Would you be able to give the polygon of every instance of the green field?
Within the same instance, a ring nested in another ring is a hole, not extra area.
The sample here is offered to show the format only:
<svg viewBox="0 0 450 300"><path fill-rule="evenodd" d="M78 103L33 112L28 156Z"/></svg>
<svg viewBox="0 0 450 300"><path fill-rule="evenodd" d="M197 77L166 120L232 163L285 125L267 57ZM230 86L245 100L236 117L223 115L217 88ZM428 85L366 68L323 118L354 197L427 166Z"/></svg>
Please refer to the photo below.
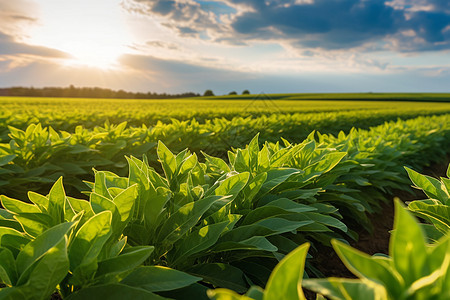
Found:
<svg viewBox="0 0 450 300"><path fill-rule="evenodd" d="M317 259L332 246L346 265L360 280L332 279L305 280L302 287L339 299L423 299L432 294L438 300L450 287L450 239L444 237L450 229L450 179L425 177L416 172L430 165L445 162L450 152L450 105L443 94L286 94L258 100L243 96L165 100L72 99L54 98L0 98L0 247L0 299L20 299L26 294L31 299L49 299L51 295L64 299L218 299L271 299L304 300L301 287L303 271L309 277L327 277L320 270ZM426 192L425 200L411 202L408 211L397 200L395 226L388 257L372 257L353 250L345 244L371 232L373 218L399 191L411 193L411 183ZM424 220L420 225L412 216L412 211Z"/></svg>
<svg viewBox="0 0 450 300"><path fill-rule="evenodd" d="M12 114L17 118L22 118L26 115L31 115L38 119L45 119L49 115L57 118L64 114L69 119L79 120L80 124L92 118L96 120L112 119L118 122L127 121L131 122L135 121L150 125L158 120L167 121L173 118L184 120L195 118L200 121L217 117L231 118L238 116L258 116L263 114L284 113L290 113L332 112L356 110L398 110L402 111L435 109L440 110L450 110L450 94L309 94L286 94L284 95L256 95L215 97L209 98L202 97L198 98L163 100L108 99L56 98L0 97L0 104L2 108L0 118L6 118ZM408 99L416 102L404 102ZM441 101L445 103L434 103Z"/></svg>

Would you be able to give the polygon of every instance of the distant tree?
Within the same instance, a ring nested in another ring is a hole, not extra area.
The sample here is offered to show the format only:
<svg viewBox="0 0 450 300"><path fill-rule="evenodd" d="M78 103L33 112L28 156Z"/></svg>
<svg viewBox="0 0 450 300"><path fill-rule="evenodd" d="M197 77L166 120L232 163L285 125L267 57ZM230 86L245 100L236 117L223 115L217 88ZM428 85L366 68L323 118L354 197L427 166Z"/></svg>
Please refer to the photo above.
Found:
<svg viewBox="0 0 450 300"><path fill-rule="evenodd" d="M213 92L213 91L208 89L208 90L205 91L203 96L215 96Z"/></svg>
<svg viewBox="0 0 450 300"><path fill-rule="evenodd" d="M96 98L108 98L139 99L161 99L178 98L197 97L201 96L199 93L188 92L180 94L173 94L149 92L145 93L139 92L134 93L123 90L117 90L119 91L104 88L94 87L76 87L73 85L66 87L45 87L41 88L27 87L18 87L0 88L0 96L22 96L45 97L73 97ZM214 95L211 90L211 95Z"/></svg>
<svg viewBox="0 0 450 300"><path fill-rule="evenodd" d="M233 91L228 94L230 95L237 95L237 92L235 91Z"/></svg>
<svg viewBox="0 0 450 300"><path fill-rule="evenodd" d="M249 90L245 90L241 93L244 95L246 95L250 94L250 91Z"/></svg>

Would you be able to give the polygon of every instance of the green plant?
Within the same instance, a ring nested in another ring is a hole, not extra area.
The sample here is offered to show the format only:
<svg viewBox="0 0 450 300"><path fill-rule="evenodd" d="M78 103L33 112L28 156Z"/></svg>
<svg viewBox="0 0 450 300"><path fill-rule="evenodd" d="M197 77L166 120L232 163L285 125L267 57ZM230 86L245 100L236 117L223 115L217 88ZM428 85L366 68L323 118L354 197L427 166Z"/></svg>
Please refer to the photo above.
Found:
<svg viewBox="0 0 450 300"><path fill-rule="evenodd" d="M317 299L323 299L322 295L332 299L346 300L361 299L385 300L418 299L448 299L450 283L450 237L446 236L434 244L427 244L424 235L418 222L403 206L400 202L396 200L394 228L390 242L390 256L382 255L370 256L336 240L333 241L333 246L337 253L348 269L356 275L358 279L337 278L315 279L302 279L304 262L309 245L305 244L289 254L277 265L270 277L265 290L255 287L251 288L245 295L240 295L230 290L224 289L209 290L208 294L211 298L219 300L282 299L290 300L305 299L301 287L302 286L319 294Z"/></svg>
<svg viewBox="0 0 450 300"><path fill-rule="evenodd" d="M450 229L450 168L449 164L447 171L447 178L441 177L439 180L429 176L423 175L411 169L407 168L406 169L411 180L414 184L416 188L421 189L428 197L428 199L422 200L411 201L408 206L409 209L420 217L426 220L434 226L434 228L424 224L422 226L435 238L448 233Z"/></svg>
<svg viewBox="0 0 450 300"><path fill-rule="evenodd" d="M0 282L7 286L0 291L0 299L46 299L56 291L62 296L77 299L83 296L86 290L105 290L110 288L122 296L133 289L133 272L140 272L141 281L145 286L136 291L148 297L152 295L157 298L152 292L166 289L168 285L177 288L189 285L201 279L174 270L145 267L138 268L153 252L154 246L130 247L127 243L127 239L122 233L133 213L137 186L133 185L123 189L115 188L111 197L106 199L98 193L105 189L103 173L96 173L96 183L88 201L66 197L61 178L55 183L47 196L29 192L30 204L1 195L1 204L6 209L1 209L0 236ZM167 283L157 283L159 275L167 276Z"/></svg>
<svg viewBox="0 0 450 300"><path fill-rule="evenodd" d="M245 295L240 295L231 290L223 289L208 290L208 295L211 299L222 300L251 300L249 299L262 300L280 299L291 300L302 300L306 299L301 288L301 284L303 275L304 264L308 250L309 244L306 243L300 246L284 257L274 269L264 290L256 286L252 287Z"/></svg>
<svg viewBox="0 0 450 300"><path fill-rule="evenodd" d="M303 286L332 299L421 299L448 299L450 295L449 291L450 285L450 240L447 235L433 244L426 244L426 237L417 221L407 210L403 208L399 201L396 201L394 227L390 241L389 256L380 255L370 256L338 241L333 241L333 246L339 256L350 271L356 275L359 279L330 278L326 279L308 279L303 282Z"/></svg>

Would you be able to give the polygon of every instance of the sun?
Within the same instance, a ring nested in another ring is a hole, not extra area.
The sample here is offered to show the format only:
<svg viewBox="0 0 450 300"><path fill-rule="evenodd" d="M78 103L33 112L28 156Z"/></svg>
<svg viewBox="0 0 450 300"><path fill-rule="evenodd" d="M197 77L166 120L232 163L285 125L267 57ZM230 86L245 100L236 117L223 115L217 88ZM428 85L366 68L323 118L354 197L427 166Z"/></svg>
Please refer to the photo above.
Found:
<svg viewBox="0 0 450 300"><path fill-rule="evenodd" d="M49 0L37 0L40 8L39 14L40 26L36 27L30 35L31 42L35 44L53 48L63 51L71 55L73 57L65 61L64 64L85 66L105 69L115 67L118 57L126 52L126 45L130 43L130 35L128 31L124 13L120 4L121 0L83 0L71 1Z"/></svg>

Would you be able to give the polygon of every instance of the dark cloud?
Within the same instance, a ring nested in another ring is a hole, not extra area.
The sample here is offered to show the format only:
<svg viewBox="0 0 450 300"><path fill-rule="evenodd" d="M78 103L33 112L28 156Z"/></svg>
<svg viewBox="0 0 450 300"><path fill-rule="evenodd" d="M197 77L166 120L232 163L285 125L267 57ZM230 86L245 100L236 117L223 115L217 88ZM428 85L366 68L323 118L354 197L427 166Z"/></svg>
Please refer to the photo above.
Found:
<svg viewBox="0 0 450 300"><path fill-rule="evenodd" d="M135 12L146 15L150 14L164 17L168 20L162 24L165 26L174 29L182 36L200 37L200 35L208 30L216 32L223 32L224 30L223 25L221 25L215 13L203 9L201 4L195 1L165 0L129 0L124 2L124 7L126 10Z"/></svg>
<svg viewBox="0 0 450 300"><path fill-rule="evenodd" d="M55 49L39 46L29 45L24 43L16 42L12 36L0 32L0 55L14 55L25 54L45 57L50 58L70 58L71 56L64 52Z"/></svg>
<svg viewBox="0 0 450 300"><path fill-rule="evenodd" d="M217 20L221 12L207 9L212 5L204 5L203 1L157 0L128 0L146 7L146 12L166 17L171 21L168 26L178 30L180 35L198 36L201 32L208 29L215 32L213 39L217 42L224 42L238 45L251 40L283 40L299 48L346 49L364 46L368 49L374 49L373 44L391 44L389 48L399 51L417 51L450 49L450 0L393 0L389 1L373 0L313 0L307 1L283 0L223 0L214 2L236 10L236 13L229 13L229 21L226 25ZM403 32L410 32L406 36Z"/></svg>
<svg viewBox="0 0 450 300"><path fill-rule="evenodd" d="M232 24L235 31L246 36L255 36L260 39L275 39L279 38L294 39L294 45L310 48L334 49L351 48L363 45L369 42L375 42L388 38L397 38L400 32L412 29L415 33L413 37L423 37L424 43L415 45L415 49L434 48L443 48L436 43L445 42L449 48L449 38L443 31L450 23L450 15L442 10L449 7L448 1L433 0L429 2L437 11L419 11L410 13L411 19L406 19L405 10L396 9L379 0L316 0L311 3L280 5L280 1L265 2L261 1L252 1L246 2L252 5L253 10L237 17ZM239 0L229 0L238 5L243 2Z"/></svg>

